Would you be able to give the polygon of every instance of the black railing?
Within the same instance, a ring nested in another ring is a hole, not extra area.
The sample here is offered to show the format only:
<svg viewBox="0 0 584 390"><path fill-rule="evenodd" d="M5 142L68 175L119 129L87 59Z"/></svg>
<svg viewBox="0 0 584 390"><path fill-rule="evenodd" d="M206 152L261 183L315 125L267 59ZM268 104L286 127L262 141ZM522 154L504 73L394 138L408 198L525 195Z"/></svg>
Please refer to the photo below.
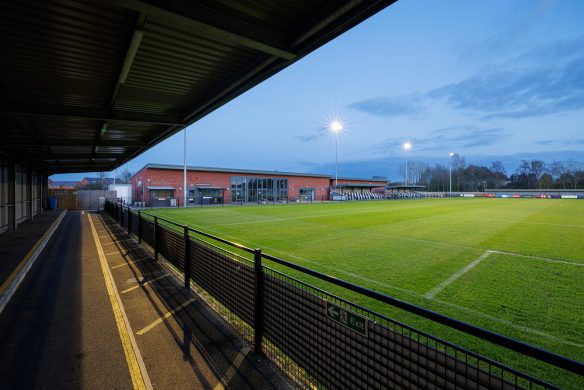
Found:
<svg viewBox="0 0 584 390"><path fill-rule="evenodd" d="M413 328L262 264L265 260L422 317L580 376L575 381L580 384L584 383L584 364L435 312L365 288L221 238L142 211L137 212L119 204L107 202L106 212L145 245L149 246L155 257L162 257L184 276L185 285L195 288L248 342L253 343L256 352L266 355L292 379L306 387L332 388L449 387L474 388L555 388L553 385L426 333Z"/></svg>

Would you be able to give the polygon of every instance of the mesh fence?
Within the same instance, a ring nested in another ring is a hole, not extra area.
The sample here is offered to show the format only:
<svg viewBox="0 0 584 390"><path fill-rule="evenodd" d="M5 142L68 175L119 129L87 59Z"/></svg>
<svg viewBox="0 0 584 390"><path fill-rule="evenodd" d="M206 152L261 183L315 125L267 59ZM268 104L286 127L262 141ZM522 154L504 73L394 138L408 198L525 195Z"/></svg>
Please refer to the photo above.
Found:
<svg viewBox="0 0 584 390"><path fill-rule="evenodd" d="M395 388L450 388L483 389L546 388L546 384L529 377L424 333L418 331L271 269L264 267L265 279L265 317L264 348L267 354L295 380L307 388L334 388L343 389L366 388L380 389Z"/></svg>
<svg viewBox="0 0 584 390"><path fill-rule="evenodd" d="M139 216L137 213L131 212L130 215L130 224L131 228L130 229L130 233L135 234L133 235L138 236L139 232L140 224L139 226L140 220Z"/></svg>
<svg viewBox="0 0 584 390"><path fill-rule="evenodd" d="M185 246L184 241L184 236L178 232L162 225L158 226L157 240L159 241L158 246L158 250L161 255L174 266L180 270L184 270L185 266L185 261L184 250Z"/></svg>
<svg viewBox="0 0 584 390"><path fill-rule="evenodd" d="M555 388L549 384L394 320L265 266L261 267L261 255L254 260L225 249L225 245L242 248L236 244L190 229L186 249L185 244L184 227L176 225L181 231L170 228L171 221L163 222L107 204L106 211L119 222L129 221L130 231L178 270L190 276L190 284L245 340L255 343L287 376L303 388L337 388L341 389L368 388L377 389L400 388L455 388L476 389ZM265 255L266 259L274 261L274 257ZM245 248L250 257L252 250Z"/></svg>
<svg viewBox="0 0 584 390"><path fill-rule="evenodd" d="M189 252L190 256L191 280L208 294L218 304L215 308L228 318L231 324L247 339L251 339L250 327L254 326L254 290L255 284L254 273L251 261L241 256L191 236Z"/></svg>

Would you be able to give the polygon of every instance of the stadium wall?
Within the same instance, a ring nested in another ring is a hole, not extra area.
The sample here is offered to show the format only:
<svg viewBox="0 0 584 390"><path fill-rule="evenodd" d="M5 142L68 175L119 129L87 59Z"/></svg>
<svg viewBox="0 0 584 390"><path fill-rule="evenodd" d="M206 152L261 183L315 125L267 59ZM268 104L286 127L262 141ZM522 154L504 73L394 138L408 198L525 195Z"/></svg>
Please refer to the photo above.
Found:
<svg viewBox="0 0 584 390"><path fill-rule="evenodd" d="M216 187L225 189L224 195L225 203L231 203L231 178L236 176L264 178L283 178L288 179L288 198L293 199L298 199L301 189L313 188L315 192L315 200L329 200L329 193L330 177L326 175L299 174L284 172L275 172L235 170L212 168L188 168L187 173L187 188L195 186L205 186ZM151 203L149 187L166 187L174 189L174 197L178 199L177 205L183 205L183 168L179 166L156 166L151 164L145 166L131 178L131 182L134 201L143 202L147 205Z"/></svg>
<svg viewBox="0 0 584 390"><path fill-rule="evenodd" d="M288 199L293 202L301 198L301 190L314 189L314 201L329 201L331 188L336 180L329 175L271 171L245 170L237 169L200 167L187 167L187 188L191 189L197 186L206 186L220 189L223 193L224 203L231 203L231 177L277 178L288 179ZM183 206L183 167L178 165L147 164L131 178L132 193L134 202L143 202L145 206L151 206L153 200L150 196L150 190L154 188L167 191L172 191L174 201L172 205ZM338 184L375 185L381 187L387 185L387 180L379 180L356 178L338 178Z"/></svg>

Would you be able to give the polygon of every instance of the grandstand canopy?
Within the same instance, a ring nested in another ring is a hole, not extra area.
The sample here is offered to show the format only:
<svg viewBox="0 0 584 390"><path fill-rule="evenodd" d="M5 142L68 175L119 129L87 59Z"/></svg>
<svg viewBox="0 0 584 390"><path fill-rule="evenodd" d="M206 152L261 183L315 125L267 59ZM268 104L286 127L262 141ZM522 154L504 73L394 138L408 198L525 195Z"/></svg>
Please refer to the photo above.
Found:
<svg viewBox="0 0 584 390"><path fill-rule="evenodd" d="M56 173L112 170L212 111L336 37L395 1L391 0L364 0L342 1L310 0L280 1L258 0L243 1L229 0L101 0L20 0L0 2L0 135L0 157L21 161L48 174Z"/></svg>
<svg viewBox="0 0 584 390"><path fill-rule="evenodd" d="M411 190L420 190L425 188L425 186L419 185L408 185L402 184L404 185L394 185L385 187L387 191L388 190L398 190L396 191L404 190L402 191Z"/></svg>
<svg viewBox="0 0 584 390"><path fill-rule="evenodd" d="M333 190L335 188L376 188L383 187L383 185L377 184L373 184L367 183L369 184L356 183L352 184L348 183L350 184L339 184L332 186Z"/></svg>

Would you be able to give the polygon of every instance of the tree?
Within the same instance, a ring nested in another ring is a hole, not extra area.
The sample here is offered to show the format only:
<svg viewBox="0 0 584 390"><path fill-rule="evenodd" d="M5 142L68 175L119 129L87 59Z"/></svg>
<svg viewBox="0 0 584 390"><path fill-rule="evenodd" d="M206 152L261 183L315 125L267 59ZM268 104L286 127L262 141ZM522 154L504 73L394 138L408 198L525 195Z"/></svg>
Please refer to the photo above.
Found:
<svg viewBox="0 0 584 390"><path fill-rule="evenodd" d="M577 188L579 172L582 168L582 163L574 160L573 159L569 159L565 164L565 173L569 174L572 180L573 184L573 188L575 189Z"/></svg>
<svg viewBox="0 0 584 390"><path fill-rule="evenodd" d="M120 183L123 184L130 184L130 180L133 174L128 168L129 167L125 166L120 170L118 178Z"/></svg>
<svg viewBox="0 0 584 390"><path fill-rule="evenodd" d="M545 170L545 164L543 161L539 160L532 160L530 161L529 172L530 174L528 179L533 180L533 187L535 187L539 181L539 180L541 176Z"/></svg>
<svg viewBox="0 0 584 390"><path fill-rule="evenodd" d="M563 162L554 160L548 168L548 172L552 177L552 179L556 182L558 187L564 189L566 188L565 175L565 167Z"/></svg>
<svg viewBox="0 0 584 390"><path fill-rule="evenodd" d="M494 177L495 189L498 189L500 185L502 180L505 178L505 173L506 175L505 169L501 161L497 160L498 161L494 161L491 165L491 172L493 173Z"/></svg>
<svg viewBox="0 0 584 390"><path fill-rule="evenodd" d="M544 173L540 178L538 181L538 185L540 189L552 189L553 187L553 181L552 176L548 173Z"/></svg>
<svg viewBox="0 0 584 390"><path fill-rule="evenodd" d="M455 152L451 158L452 167L452 171L457 181L457 191L461 191L461 181L464 182L464 176L463 178L464 171L466 164L465 158L456 153Z"/></svg>
<svg viewBox="0 0 584 390"><path fill-rule="evenodd" d="M529 181L530 167L530 163L526 160L521 160L520 164L516 171L517 175L517 179L519 186L525 188L530 189Z"/></svg>

